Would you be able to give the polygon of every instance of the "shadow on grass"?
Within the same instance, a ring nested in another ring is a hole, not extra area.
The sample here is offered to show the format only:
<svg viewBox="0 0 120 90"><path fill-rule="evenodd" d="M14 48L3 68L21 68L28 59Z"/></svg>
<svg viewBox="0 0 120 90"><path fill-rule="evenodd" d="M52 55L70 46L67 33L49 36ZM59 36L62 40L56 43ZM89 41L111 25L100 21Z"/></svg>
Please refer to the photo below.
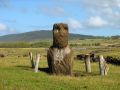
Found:
<svg viewBox="0 0 120 90"><path fill-rule="evenodd" d="M87 73L83 71L74 70L73 73L74 78L75 77L79 77L92 76L98 76L100 74L92 72L91 73Z"/></svg>
<svg viewBox="0 0 120 90"><path fill-rule="evenodd" d="M19 66L14 66L17 67L23 70L30 70L30 67L28 66L23 66L17 65Z"/></svg>
<svg viewBox="0 0 120 90"><path fill-rule="evenodd" d="M50 74L49 68L40 68L37 70L44 72L48 74Z"/></svg>
<svg viewBox="0 0 120 90"><path fill-rule="evenodd" d="M27 66L22 66L18 65L20 66L15 66L23 70L28 70L26 71L30 70L34 70L33 71L35 70L31 67ZM44 72L48 74L50 74L49 69L50 68L45 67L47 68L39 68L37 69L41 72Z"/></svg>
<svg viewBox="0 0 120 90"><path fill-rule="evenodd" d="M79 77L92 76L97 76L100 75L96 72L87 73L84 71L74 70L72 76L75 77ZM38 68L39 72L43 72L48 74L51 75L51 74L48 67L44 67L46 68ZM28 66L15 66L23 70L28 70L26 71L33 70L34 72L34 69Z"/></svg>

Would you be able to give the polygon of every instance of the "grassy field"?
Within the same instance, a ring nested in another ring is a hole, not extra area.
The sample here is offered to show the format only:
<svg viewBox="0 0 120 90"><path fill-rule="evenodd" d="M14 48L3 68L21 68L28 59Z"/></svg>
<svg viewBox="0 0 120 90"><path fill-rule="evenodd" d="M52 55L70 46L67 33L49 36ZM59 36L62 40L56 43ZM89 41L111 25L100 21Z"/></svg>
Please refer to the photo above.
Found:
<svg viewBox="0 0 120 90"><path fill-rule="evenodd" d="M51 75L45 72L44 69L48 67L47 65L46 54L46 49L44 48L1 48L0 50L0 54L4 54L6 56L4 57L0 57L0 90L119 90L120 88L120 66L117 66L109 64L110 69L107 76L100 76L99 73L98 67L98 63L92 63L92 73L86 74L85 72L84 63L83 61L75 60L74 61L74 66L73 70L74 72L74 76L59 76ZM78 54L85 53L89 53L92 51L100 51L96 54L110 55L120 57L120 49L116 47L110 47L108 46L114 43L112 42L116 42L113 44L119 44L119 41L103 41L99 40L97 41L101 44L97 46L91 45L88 46L88 43L96 43L97 40L88 40L87 44L86 46L82 46L83 43L87 43L80 40L76 41L72 41L69 43L73 43L77 42L78 45L77 46L73 46L74 54L74 56ZM42 56L40 61L39 66L40 69L38 73L34 73L32 69L31 70L30 62L28 54L29 51L32 51L34 54L34 58L36 52L39 52L41 55Z"/></svg>

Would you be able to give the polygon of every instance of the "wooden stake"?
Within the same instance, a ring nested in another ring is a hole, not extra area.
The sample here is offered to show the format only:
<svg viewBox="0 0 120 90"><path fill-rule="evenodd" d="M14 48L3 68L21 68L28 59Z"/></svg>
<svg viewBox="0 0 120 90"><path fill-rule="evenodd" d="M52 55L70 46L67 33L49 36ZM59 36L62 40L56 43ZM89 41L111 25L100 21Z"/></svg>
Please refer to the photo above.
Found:
<svg viewBox="0 0 120 90"><path fill-rule="evenodd" d="M35 68L35 66L33 58L32 52L29 52L30 59L32 68Z"/></svg>
<svg viewBox="0 0 120 90"><path fill-rule="evenodd" d="M86 72L89 73L91 72L91 66L90 59L90 55L86 54L88 55L85 55L85 64Z"/></svg>
<svg viewBox="0 0 120 90"><path fill-rule="evenodd" d="M38 72L39 62L40 58L40 54L37 53L36 55L36 59L34 71L37 72Z"/></svg>
<svg viewBox="0 0 120 90"><path fill-rule="evenodd" d="M100 75L107 75L109 68L102 54L101 56L100 54L99 59L99 63Z"/></svg>

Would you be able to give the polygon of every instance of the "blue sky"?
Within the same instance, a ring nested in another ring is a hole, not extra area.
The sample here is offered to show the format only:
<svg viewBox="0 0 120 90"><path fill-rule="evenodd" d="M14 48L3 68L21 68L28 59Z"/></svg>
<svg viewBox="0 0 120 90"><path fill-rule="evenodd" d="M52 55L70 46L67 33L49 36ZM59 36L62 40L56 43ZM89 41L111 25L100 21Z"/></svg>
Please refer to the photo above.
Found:
<svg viewBox="0 0 120 90"><path fill-rule="evenodd" d="M0 0L0 35L12 34L17 33L27 32L37 30L52 30L53 26L54 23L58 23L60 22L67 23L69 26L69 30L71 33L75 33L88 35L103 36L120 35L120 0Z"/></svg>

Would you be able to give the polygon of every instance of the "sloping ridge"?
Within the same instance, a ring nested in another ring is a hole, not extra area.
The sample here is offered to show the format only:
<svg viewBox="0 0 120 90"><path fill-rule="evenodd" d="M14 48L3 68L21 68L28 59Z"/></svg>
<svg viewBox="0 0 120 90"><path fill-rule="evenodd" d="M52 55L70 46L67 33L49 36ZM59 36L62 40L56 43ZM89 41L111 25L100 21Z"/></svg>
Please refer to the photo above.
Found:
<svg viewBox="0 0 120 90"><path fill-rule="evenodd" d="M0 42L8 42L23 41L32 41L41 40L48 39L52 39L52 31L42 30L38 31L35 31L23 33L17 34L10 34L8 35L0 36ZM75 39L80 38L82 39L87 38L97 38L94 36L86 35L74 34L70 34L69 38L70 36L70 39Z"/></svg>

